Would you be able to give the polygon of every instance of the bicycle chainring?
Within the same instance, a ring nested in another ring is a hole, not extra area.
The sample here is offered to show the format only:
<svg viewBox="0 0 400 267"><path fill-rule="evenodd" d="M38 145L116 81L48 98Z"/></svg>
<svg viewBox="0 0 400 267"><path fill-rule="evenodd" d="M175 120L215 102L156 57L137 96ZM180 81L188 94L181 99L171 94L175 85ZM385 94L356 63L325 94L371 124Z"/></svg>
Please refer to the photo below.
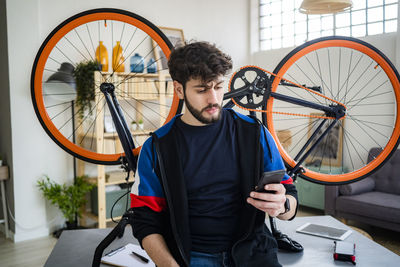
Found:
<svg viewBox="0 0 400 267"><path fill-rule="evenodd" d="M239 105L244 108L251 109L256 109L260 107L265 104L269 97L271 92L271 82L269 77L263 70L258 68L254 66L247 66L242 68L232 76L229 86L229 91L232 92L240 90L244 92L244 93L232 98L238 106Z"/></svg>

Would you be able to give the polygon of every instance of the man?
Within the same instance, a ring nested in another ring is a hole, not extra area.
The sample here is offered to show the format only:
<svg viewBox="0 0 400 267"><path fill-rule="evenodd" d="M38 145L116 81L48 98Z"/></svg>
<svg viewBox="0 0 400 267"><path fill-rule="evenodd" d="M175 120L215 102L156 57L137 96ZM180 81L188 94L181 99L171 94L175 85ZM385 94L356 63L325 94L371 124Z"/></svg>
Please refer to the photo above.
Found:
<svg viewBox="0 0 400 267"><path fill-rule="evenodd" d="M286 220L294 217L297 209L297 193L290 177L285 175L280 184L271 184L264 187L276 193L254 193L254 188L263 172L285 168L273 139L267 130L253 118L222 108L224 76L232 69L231 58L212 45L205 42L194 42L175 49L171 54L168 64L175 91L179 98L184 100L186 107L184 114L176 116L168 123L156 131L143 145L139 158L135 187L131 196L131 204L134 211L134 235L157 266L281 266L277 259L277 244L264 222L266 213L271 216Z"/></svg>

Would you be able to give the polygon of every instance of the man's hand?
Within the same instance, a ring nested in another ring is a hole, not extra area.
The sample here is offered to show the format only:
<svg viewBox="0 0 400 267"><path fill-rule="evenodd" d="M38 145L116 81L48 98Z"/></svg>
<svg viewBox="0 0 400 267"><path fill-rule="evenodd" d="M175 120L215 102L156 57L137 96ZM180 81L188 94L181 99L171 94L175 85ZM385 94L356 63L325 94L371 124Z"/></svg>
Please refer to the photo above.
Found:
<svg viewBox="0 0 400 267"><path fill-rule="evenodd" d="M252 191L249 198L247 198L247 202L256 208L267 213L269 216L274 217L278 216L280 214L285 212L285 208L284 206L286 199L286 194L285 196L286 191L285 187L281 184L274 183L276 184L271 184L265 185L264 190L271 190L276 192L274 193L266 193L256 192Z"/></svg>

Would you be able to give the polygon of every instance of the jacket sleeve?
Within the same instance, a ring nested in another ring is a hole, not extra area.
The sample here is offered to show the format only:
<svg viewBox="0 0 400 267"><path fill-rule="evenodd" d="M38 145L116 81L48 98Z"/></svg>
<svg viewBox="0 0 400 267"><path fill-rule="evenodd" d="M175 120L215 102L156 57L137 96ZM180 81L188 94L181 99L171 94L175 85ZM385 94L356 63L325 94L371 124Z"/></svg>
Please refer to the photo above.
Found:
<svg viewBox="0 0 400 267"><path fill-rule="evenodd" d="M262 146L264 155L264 172L282 169L285 169L285 166L276 144L275 141L269 131L263 126L261 126L260 142ZM281 182L284 186L286 190L286 194L293 196L296 200L297 203L296 208L296 215L298 206L298 197L296 188L293 182L293 180L286 172L284 177L283 177ZM294 215L290 220L294 218Z"/></svg>
<svg viewBox="0 0 400 267"><path fill-rule="evenodd" d="M130 196L131 198L131 209L133 209L133 233L141 245L144 237L153 233L163 234L165 225L166 211L166 203L162 187L159 178L156 173L155 168L155 154L152 150L152 138L150 137L143 145L139 156L137 170L135 177L135 182L132 188Z"/></svg>

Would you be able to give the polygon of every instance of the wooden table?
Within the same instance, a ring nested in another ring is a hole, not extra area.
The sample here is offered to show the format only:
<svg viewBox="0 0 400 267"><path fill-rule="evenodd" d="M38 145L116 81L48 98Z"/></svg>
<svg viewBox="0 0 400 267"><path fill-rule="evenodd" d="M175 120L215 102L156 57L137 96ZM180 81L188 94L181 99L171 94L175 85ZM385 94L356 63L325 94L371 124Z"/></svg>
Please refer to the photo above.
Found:
<svg viewBox="0 0 400 267"><path fill-rule="evenodd" d="M284 266L353 266L348 262L333 261L333 253L334 245L333 240L294 232L298 227L308 222L352 230L344 224L330 216L312 216L310 217L299 217L291 221L277 221L278 228L303 245L305 250L301 253L295 253L279 252L278 256L280 263ZM68 266L91 266L92 260L96 246L112 229L109 228L105 229L95 229L64 231L46 262L45 266L55 266L59 267ZM356 258L357 266L397 266L400 262L400 256L399 256L357 232L355 230L345 241L356 242ZM106 250L106 252L129 243L137 243L137 241L132 235L131 227L128 226L123 237L113 242Z"/></svg>

